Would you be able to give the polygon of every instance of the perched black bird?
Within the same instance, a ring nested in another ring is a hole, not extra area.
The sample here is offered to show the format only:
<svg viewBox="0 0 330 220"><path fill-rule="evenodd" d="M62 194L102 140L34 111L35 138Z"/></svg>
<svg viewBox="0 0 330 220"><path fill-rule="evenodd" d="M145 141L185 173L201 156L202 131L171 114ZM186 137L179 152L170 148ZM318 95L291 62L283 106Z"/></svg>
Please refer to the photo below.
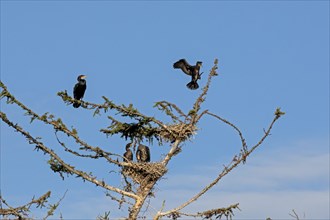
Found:
<svg viewBox="0 0 330 220"><path fill-rule="evenodd" d="M130 151L131 143L128 143L126 146L126 151L123 155L124 159L122 160L125 162L132 161L133 159L133 154L131 150Z"/></svg>
<svg viewBox="0 0 330 220"><path fill-rule="evenodd" d="M136 154L136 158L138 162L150 162L150 152L149 147L148 147L144 145L140 144L138 147Z"/></svg>
<svg viewBox="0 0 330 220"><path fill-rule="evenodd" d="M78 81L77 85L76 83L73 90L74 99L79 100L81 100L83 97L87 86L86 83L86 79L85 81L86 76L84 75L79 75L77 79ZM73 105L73 107L78 108L81 104L77 102L74 102Z"/></svg>
<svg viewBox="0 0 330 220"><path fill-rule="evenodd" d="M195 66L191 66L185 59L180 59L180 60L176 62L173 64L173 68L180 69L186 74L191 76L192 77L191 82L190 82L186 85L189 89L194 90L199 88L199 86L197 82L197 80L201 79L201 77L202 73L198 73L200 72L200 67L202 66L202 62L201 61L197 61Z"/></svg>

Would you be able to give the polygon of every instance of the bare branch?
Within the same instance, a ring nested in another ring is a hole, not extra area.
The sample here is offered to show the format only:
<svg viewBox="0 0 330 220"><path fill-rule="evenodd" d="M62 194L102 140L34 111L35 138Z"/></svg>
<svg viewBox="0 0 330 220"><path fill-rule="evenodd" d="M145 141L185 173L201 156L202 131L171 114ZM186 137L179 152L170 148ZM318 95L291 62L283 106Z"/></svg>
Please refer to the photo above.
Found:
<svg viewBox="0 0 330 220"><path fill-rule="evenodd" d="M209 73L207 82L203 89L201 94L200 95L197 99L193 106L193 109L187 114L191 116L191 121L190 123L195 125L198 121L199 120L198 113L200 111L201 105L205 100L213 77L218 75L216 71L218 68L218 59L215 59L214 61L214 65Z"/></svg>
<svg viewBox="0 0 330 220"><path fill-rule="evenodd" d="M175 121L178 121L183 123L184 122L180 120L179 117L183 117L185 120L187 117L187 115L183 113L183 111L176 105L172 103L165 101L160 101L155 103L154 107L156 107L160 110L163 111L168 115ZM180 115L178 116L174 115L172 108Z"/></svg>
<svg viewBox="0 0 330 220"><path fill-rule="evenodd" d="M133 205L134 204L124 198L124 196L123 196L120 198L118 198L112 195L108 192L106 192L106 196L107 196L112 200L118 202L119 206L119 209L121 209L122 204L125 203L129 205Z"/></svg>
<svg viewBox="0 0 330 220"><path fill-rule="evenodd" d="M180 140L176 140L172 145L171 149L170 150L165 157L162 162L164 165L165 167L171 159L171 158L177 154L179 148L179 144L182 142Z"/></svg>
<svg viewBox="0 0 330 220"><path fill-rule="evenodd" d="M68 136L71 137L78 143L82 146L81 150L84 150L91 151L95 152L98 157L103 157L108 161L115 164L119 164L118 163L117 161L110 158L111 153L107 152L103 150L98 147L94 147L89 145L81 139L78 135L76 130L75 129L69 130L65 124L64 124L60 118L56 120L55 120L53 115L48 115L48 113L46 113L41 116L34 112L23 104L18 100L10 93L5 85L0 81L0 86L3 90L0 94L0 98L8 97L7 98L7 103L14 104L18 105L20 107L24 110L26 111L26 115L29 115L31 118L31 122L35 120L36 119L41 121L45 123L45 124L52 125L55 131L58 132L58 131L62 132Z"/></svg>
<svg viewBox="0 0 330 220"><path fill-rule="evenodd" d="M55 135L58 142L64 149L65 151L70 153L76 156L82 157L86 157L94 159L95 159L102 157L98 154L92 155L83 154L79 153L76 151L69 149L71 148L66 147L65 143L61 141L60 140L57 134L58 131L55 131Z"/></svg>
<svg viewBox="0 0 330 220"><path fill-rule="evenodd" d="M238 203L225 208L218 208L190 214L181 211L186 207L198 199L241 163L245 163L246 159L254 150L260 146L269 135L274 123L285 113L278 108L275 112L275 117L257 144L249 149L239 128L227 120L206 110L202 111L201 106L205 101L213 77L217 76L218 62L216 58L208 76L207 82L201 93L195 101L191 110L186 114L175 104L165 101L156 102L155 106L171 118L172 122L167 124L155 118L143 114L131 105L116 105L110 100L103 96L104 104L98 104L77 100L67 94L67 91L57 93L66 104L80 103L82 108L89 110L94 110L94 115L99 115L101 110L105 112L110 110L121 117L129 119L133 122L128 123L127 120L117 120L112 116L108 116L111 123L107 128L99 130L108 136L119 134L122 138L129 139L135 144L145 140L151 142L156 139L161 146L163 141L169 142L171 147L161 162L137 163L133 161L125 161L121 162L117 161L124 156L105 151L98 147L89 145L79 137L76 128L69 129L61 119L47 113L40 115L34 112L19 101L8 91L4 84L0 81L1 92L0 98L7 98L7 104L14 104L20 107L32 121L39 120L52 127L55 131L56 139L66 152L79 157L94 159L104 158L109 162L117 165L122 168L121 172L127 185L117 187L112 186L97 178L90 173L79 170L63 160L50 148L45 145L39 138L34 136L18 125L9 120L4 112L0 112L0 116L3 121L26 138L29 143L35 145L37 149L50 156L48 163L53 171L59 173L64 180L63 174L76 176L107 190L106 195L119 204L119 209L124 202L130 206L128 219L137 219L147 198L154 196L153 187L166 174L169 161L180 152L184 142L191 139L197 132L197 124L203 116L209 115L232 127L239 135L242 145L240 154L236 155L228 165L221 169L215 178L192 197L177 207L168 211L163 211L164 205L156 215L155 220L165 216L176 219L182 216L195 217L201 217L207 219L224 217L232 219L234 209L238 209ZM77 142L81 146L78 150L68 147L60 138L62 133ZM56 203L50 210L45 218L53 214L59 203ZM109 213L105 212L104 219L109 219ZM121 197L117 195L113 196L110 192L119 193ZM22 213L16 212L19 218L23 217Z"/></svg>
<svg viewBox="0 0 330 220"><path fill-rule="evenodd" d="M29 212L31 206L34 205L38 208L46 207L45 206L46 202L47 204L47 199L50 197L51 193L49 190L48 192L43 195L37 199L35 199L33 198L30 202L26 204L15 208L10 206L2 197L1 195L0 198L0 203L1 203L5 204L8 208L7 209L1 208L0 209L0 215L5 216L15 216L19 218L20 219L24 219L24 216L28 216L28 212Z"/></svg>
<svg viewBox="0 0 330 220"><path fill-rule="evenodd" d="M165 125L160 121L152 117L147 116L141 113L130 104L127 108L125 105L117 105L115 104L104 96L102 98L106 101L102 104L97 104L85 101L80 101L81 103L81 107L85 108L86 109L96 109L97 112L102 109L106 112L113 109L115 110L123 116L127 116L138 120L141 119L148 119L162 127ZM68 104L72 104L77 101L72 97L68 95L66 91L62 92L58 92L58 96L60 96L63 100L65 102Z"/></svg>
<svg viewBox="0 0 330 220"><path fill-rule="evenodd" d="M62 197L60 198L58 202L52 205L49 205L49 209L46 216L42 219L45 220L49 217L54 215L54 212L58 207L66 195L67 191L66 191Z"/></svg>
<svg viewBox="0 0 330 220"><path fill-rule="evenodd" d="M242 146L242 148L245 154L248 150L248 149L245 139L242 134L242 133L239 128L232 123L225 119L219 116L214 114L207 111L206 111L204 112L203 113L203 114L207 114L212 116L218 119L227 124L233 128L237 131L239 136L241 140Z"/></svg>
<svg viewBox="0 0 330 220"><path fill-rule="evenodd" d="M207 94L212 78L213 77L218 75L216 71L218 68L217 63L218 65L218 61L219 60L215 59L214 64L208 76L208 78L207 82L202 91L202 92L194 104L194 105L193 109L187 114L191 117L190 119L190 123L192 132L195 132L197 123L203 114L205 114L205 110L202 114L198 115L198 113L200 109L201 104L205 101L205 97ZM167 154L162 162L166 166L173 156L177 155L181 150L179 147L180 143L185 140L181 140L177 138L175 138L172 142L172 146L168 154ZM181 113L184 115L186 114ZM181 131L182 133L182 128ZM176 137L178 136L173 136Z"/></svg>
<svg viewBox="0 0 330 220"><path fill-rule="evenodd" d="M224 168L217 178L216 178L208 185L193 197L189 200L181 205L171 210L164 212L158 213L157 215L158 217L154 219L156 219L160 218L162 216L167 216L171 214L171 213L175 213L181 210L199 198L215 185L225 176L241 163L245 161L248 156L259 146L260 146L268 135L269 135L273 125L280 116L276 113L277 111L276 109L275 116L275 117L269 126L269 127L264 135L256 145L254 146L244 154L241 154L240 157L236 158L235 157L235 161L232 161L229 165Z"/></svg>
<svg viewBox="0 0 330 220"><path fill-rule="evenodd" d="M292 213L294 214L289 213L290 216L292 217L296 220L300 220L299 216L298 215L293 208Z"/></svg>
<svg viewBox="0 0 330 220"><path fill-rule="evenodd" d="M119 166L122 166L123 164L117 160L114 160L108 157L109 155L119 158L123 159L123 156L121 155L108 152L104 151L101 149L95 148L94 155L88 154L82 154L67 147L65 143L60 140L57 134L58 131L55 131L55 135L58 142L64 149L65 151L77 156L85 158L97 159L103 157L109 161L109 162L114 163ZM106 156L104 154L105 152L108 156Z"/></svg>
<svg viewBox="0 0 330 220"><path fill-rule="evenodd" d="M222 217L226 217L226 219L232 219L232 218L234 215L234 209L239 209L239 203L237 203L225 208L220 208L208 210L201 212L196 213L194 214L190 214L182 212L177 212L171 213L168 217L175 219L179 218L183 216L194 217L194 218L201 217L204 219L212 219L212 217L215 217L217 219L221 219Z"/></svg>
<svg viewBox="0 0 330 220"><path fill-rule="evenodd" d="M99 114L102 109L106 112L109 110L114 110L123 117L129 117L138 121L138 123L130 123L132 124L124 123L114 119L113 117L109 117L115 124L111 126L112 130L105 129L101 129L101 132L111 135L117 133L122 133L124 138L133 138L133 135L128 135L131 131L128 129L142 128L142 131L148 133L141 136L146 135L150 138L153 135L157 137L157 132L160 130L164 130L171 134L171 131L166 124L157 119L153 117L147 116L141 113L130 104L129 106L121 105L117 105L115 104L104 96L102 98L106 101L102 104L97 104L89 102L83 101L79 101L81 103L81 107L86 109L93 110L95 109L94 115ZM68 95L66 91L62 92L58 92L58 96L60 96L65 103L70 104L78 101L75 99ZM159 130L157 127L151 126L150 121L159 126ZM139 132L135 131L134 134L139 134ZM144 125L148 125L148 127L141 127ZM159 140L159 141L161 145L161 140ZM148 140L151 141L151 139Z"/></svg>
<svg viewBox="0 0 330 220"><path fill-rule="evenodd" d="M111 186L107 184L103 181L98 180L94 177L86 173L76 169L72 166L66 163L52 150L44 145L44 144L33 137L27 132L22 128L16 124L14 124L10 121L9 120L4 113L0 112L1 119L7 124L21 134L26 137L30 144L36 144L37 148L41 150L45 153L49 155L58 163L62 166L60 171L57 172L65 172L71 174L75 174L79 177L83 178L83 179L95 184L96 185L102 187L106 189L135 199L139 198L138 196L132 193L127 192L115 187Z"/></svg>

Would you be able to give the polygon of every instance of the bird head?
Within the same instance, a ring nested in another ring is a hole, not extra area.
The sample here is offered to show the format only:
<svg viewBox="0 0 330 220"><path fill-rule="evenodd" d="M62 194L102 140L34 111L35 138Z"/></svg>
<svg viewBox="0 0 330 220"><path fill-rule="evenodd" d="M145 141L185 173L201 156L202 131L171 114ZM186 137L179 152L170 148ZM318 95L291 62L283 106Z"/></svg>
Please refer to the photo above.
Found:
<svg viewBox="0 0 330 220"><path fill-rule="evenodd" d="M197 61L196 66L201 67L202 66L202 62L201 61Z"/></svg>
<svg viewBox="0 0 330 220"><path fill-rule="evenodd" d="M78 81L83 80L88 76L84 75L79 75L77 79Z"/></svg>
<svg viewBox="0 0 330 220"><path fill-rule="evenodd" d="M132 143L128 143L125 148L127 149L125 150L129 150L130 146L131 148Z"/></svg>

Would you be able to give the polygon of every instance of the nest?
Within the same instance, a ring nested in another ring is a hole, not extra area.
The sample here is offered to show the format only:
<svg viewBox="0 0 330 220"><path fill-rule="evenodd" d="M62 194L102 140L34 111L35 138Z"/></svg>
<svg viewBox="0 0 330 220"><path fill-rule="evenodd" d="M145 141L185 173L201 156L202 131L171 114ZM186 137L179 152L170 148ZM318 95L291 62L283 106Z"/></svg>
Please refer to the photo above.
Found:
<svg viewBox="0 0 330 220"><path fill-rule="evenodd" d="M164 175L167 171L166 167L161 163L148 163L142 162L138 163L132 162L128 162L130 163L126 163L122 170L123 175L124 175L131 178L134 182L139 184L141 185L144 183L155 181L157 180Z"/></svg>
<svg viewBox="0 0 330 220"><path fill-rule="evenodd" d="M180 123L178 124L168 125L166 130L162 128L159 132L159 136L160 136L164 139L171 142L174 140L179 140L184 141L188 139L193 135L196 134L196 126L191 125L191 124Z"/></svg>

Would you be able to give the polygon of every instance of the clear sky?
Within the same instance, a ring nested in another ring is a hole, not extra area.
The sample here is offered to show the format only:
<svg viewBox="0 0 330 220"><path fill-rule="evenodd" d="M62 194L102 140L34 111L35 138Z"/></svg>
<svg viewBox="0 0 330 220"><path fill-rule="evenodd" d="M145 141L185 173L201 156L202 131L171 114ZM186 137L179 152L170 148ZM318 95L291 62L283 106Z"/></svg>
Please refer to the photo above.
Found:
<svg viewBox="0 0 330 220"><path fill-rule="evenodd" d="M145 114L163 117L161 113L152 107L156 101L165 100L175 103L187 112L200 92L188 90L185 85L189 82L189 77L172 67L173 62L185 57L189 62L203 61L201 86L205 85L206 75L212 67L215 57L219 59L219 76L214 78L204 108L233 122L244 132L249 146L254 145L263 134L263 130L271 122L275 108L280 107L287 113L275 126L270 137L248 160L247 164L238 168L197 203L187 208L187 212L230 205L239 202L242 211L236 212L235 219L281 219L288 218L292 208L304 219L330 219L329 208L329 1L79 1L5 1L1 0L1 79L15 96L39 114L50 112L78 129L82 138L90 143L118 153L123 153L126 142L117 137L107 138L97 130L110 125L105 115L93 118L91 112L65 105L55 93L66 89L70 94L79 74L87 74L87 88L85 99L91 102L102 102L103 95L117 103L127 104L132 103ZM98 215L110 210L113 218L125 216L126 210L119 210L100 188L72 177L64 180L50 170L47 164L48 157L36 152L33 145L28 145L23 137L1 122L1 193L14 206L27 202L34 195L39 196L49 190L53 192L51 202L55 202L68 191L55 217L62 213L65 219L94 219ZM239 151L239 139L231 128L207 117L199 123L199 134L184 146L183 152L170 163L168 175L156 187L156 199L152 199L148 216L160 209L162 201L166 200L165 211L188 199L217 176L223 165L230 162L235 152ZM18 121L36 136L43 136L46 144L56 150L60 149L51 128L39 123L30 124L17 107L7 106L3 99L0 110L7 113L9 118ZM117 185L119 174L108 173L113 169L106 163L80 160L76 161L69 155L64 155L77 168L89 170ZM159 161L161 154L170 149L167 145L160 147L153 145L151 149L153 161Z"/></svg>

